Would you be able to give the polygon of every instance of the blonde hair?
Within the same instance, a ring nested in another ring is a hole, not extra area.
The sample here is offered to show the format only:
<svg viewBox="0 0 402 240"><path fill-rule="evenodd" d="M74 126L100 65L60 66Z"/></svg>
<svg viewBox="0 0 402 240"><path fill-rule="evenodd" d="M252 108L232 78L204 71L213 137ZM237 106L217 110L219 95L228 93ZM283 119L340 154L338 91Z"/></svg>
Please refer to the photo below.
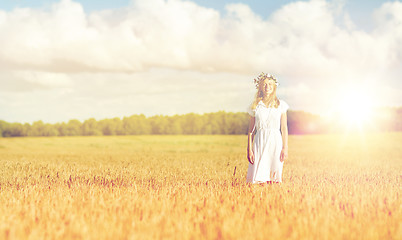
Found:
<svg viewBox="0 0 402 240"><path fill-rule="evenodd" d="M266 105L264 106L278 108L279 104L280 104L279 100L276 94L277 86L275 83L273 90L271 94L267 95L264 90L264 84L262 84L265 79L261 79L258 83L257 93L256 93L254 101L251 106L251 109L255 109L259 102L261 101ZM271 79L267 79L268 81Z"/></svg>

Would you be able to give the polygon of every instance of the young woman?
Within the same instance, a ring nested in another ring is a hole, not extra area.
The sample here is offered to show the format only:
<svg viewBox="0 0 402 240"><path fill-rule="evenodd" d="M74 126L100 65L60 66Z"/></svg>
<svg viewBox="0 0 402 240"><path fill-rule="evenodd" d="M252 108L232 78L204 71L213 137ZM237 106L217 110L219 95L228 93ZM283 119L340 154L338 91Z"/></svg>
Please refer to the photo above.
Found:
<svg viewBox="0 0 402 240"><path fill-rule="evenodd" d="M277 183L282 182L282 174L283 164L288 156L288 140L287 113L288 105L285 101L277 99L276 92L278 81L274 76L262 73L254 82L256 84L257 92L254 101L249 108L250 120L248 134L248 140L247 155L249 163L246 181L250 183ZM255 135L253 135L255 129Z"/></svg>

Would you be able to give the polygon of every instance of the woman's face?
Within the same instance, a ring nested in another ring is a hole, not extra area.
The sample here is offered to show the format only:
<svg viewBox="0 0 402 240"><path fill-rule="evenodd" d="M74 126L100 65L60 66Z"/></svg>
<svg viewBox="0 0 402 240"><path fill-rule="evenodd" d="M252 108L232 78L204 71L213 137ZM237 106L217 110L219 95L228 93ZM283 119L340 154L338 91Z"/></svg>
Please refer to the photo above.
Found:
<svg viewBox="0 0 402 240"><path fill-rule="evenodd" d="M274 90L275 86L276 85L274 80L264 80L263 87L263 91L268 95L272 94Z"/></svg>

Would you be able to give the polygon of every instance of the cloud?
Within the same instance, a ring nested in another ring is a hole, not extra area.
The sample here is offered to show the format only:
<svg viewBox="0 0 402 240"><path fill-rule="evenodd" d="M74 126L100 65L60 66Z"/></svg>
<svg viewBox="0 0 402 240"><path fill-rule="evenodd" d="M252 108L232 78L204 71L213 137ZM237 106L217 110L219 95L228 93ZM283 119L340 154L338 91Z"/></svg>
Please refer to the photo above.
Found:
<svg viewBox="0 0 402 240"><path fill-rule="evenodd" d="M68 84L44 88L45 87L15 91L0 92L0 99L5 100L0 102L0 119L16 119L25 114L25 119L30 121L43 120L49 122L65 121L75 118L83 120L93 117L97 119L128 116L143 113L148 116L160 114L182 114L190 112L203 113L223 110L228 111L244 111L251 100L254 91L254 87L245 76L228 73L206 73L169 69L154 69L146 72L130 73L80 73L71 75ZM239 93L239 88L244 89Z"/></svg>
<svg viewBox="0 0 402 240"><path fill-rule="evenodd" d="M396 39L394 31L400 28L400 2L386 3L376 14L378 26L374 32L382 32L381 36L360 31L353 31L339 28L335 23L334 18L340 10L339 4L334 7L328 2L317 0L290 3L278 10L268 19L264 20L256 14L245 4L227 4L227 15L223 16L215 10L201 7L191 2L183 1L141 0L133 1L129 7L86 14L80 4L69 0L62 0L49 10L16 9L11 12L0 12L0 29L4 37L1 38L0 61L15 69L28 68L46 71L74 72L93 71L137 72L156 67L218 72L223 71L250 73L268 66L278 72L283 72L290 67L303 68L310 72L323 71L323 75L337 68L348 66L353 63L353 67L363 68L378 64L388 66L388 56L396 51L400 53L402 47L393 45ZM394 61L401 61L400 56L393 54ZM345 16L346 25L351 25L350 20ZM382 47L378 47L379 41Z"/></svg>
<svg viewBox="0 0 402 240"><path fill-rule="evenodd" d="M168 113L192 111L184 102L188 101L187 96L198 100L199 105L196 111L205 112L223 109L243 111L254 94L252 78L261 71L269 71L278 76L283 89L278 92L289 99L293 109L319 109L323 107L311 105L318 101L301 101L296 99L322 99L322 105L335 86L347 86L351 82L355 82L374 85L380 81L384 89L401 88L402 38L402 2L386 2L374 12L375 28L369 32L358 29L344 9L344 0L330 2L317 0L294 2L283 6L265 19L255 13L245 4L227 4L225 14L213 9L202 7L190 1L134 0L128 7L86 13L80 4L71 0L62 0L47 9L18 8L11 11L0 11L0 80L3 87L0 92L36 91L35 96L43 102L47 97L52 96L64 102L67 110L75 111L67 106L69 101L88 105L76 115L84 115L97 101L111 106L129 101L142 102L146 107L137 106L133 112ZM151 111L149 106L162 101L167 102L163 108L156 107ZM129 112L135 106L129 104L126 109L121 108L120 114ZM395 101L396 97L388 98L384 94L384 103ZM117 112L110 109L99 115L106 116ZM16 98L8 93L7 98L12 102ZM10 108L5 102L0 109Z"/></svg>

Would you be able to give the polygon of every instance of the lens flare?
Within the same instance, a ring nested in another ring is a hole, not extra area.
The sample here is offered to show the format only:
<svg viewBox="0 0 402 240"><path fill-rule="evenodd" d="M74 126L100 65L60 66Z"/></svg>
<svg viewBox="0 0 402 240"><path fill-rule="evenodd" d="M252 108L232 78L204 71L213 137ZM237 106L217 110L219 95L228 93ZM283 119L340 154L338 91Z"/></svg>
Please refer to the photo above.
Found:
<svg viewBox="0 0 402 240"><path fill-rule="evenodd" d="M370 125L373 115L373 105L372 98L368 97L371 96L365 91L357 89L353 89L355 90L345 91L340 93L336 100L336 108L338 113L339 119L338 125L339 124L348 129L363 129Z"/></svg>

